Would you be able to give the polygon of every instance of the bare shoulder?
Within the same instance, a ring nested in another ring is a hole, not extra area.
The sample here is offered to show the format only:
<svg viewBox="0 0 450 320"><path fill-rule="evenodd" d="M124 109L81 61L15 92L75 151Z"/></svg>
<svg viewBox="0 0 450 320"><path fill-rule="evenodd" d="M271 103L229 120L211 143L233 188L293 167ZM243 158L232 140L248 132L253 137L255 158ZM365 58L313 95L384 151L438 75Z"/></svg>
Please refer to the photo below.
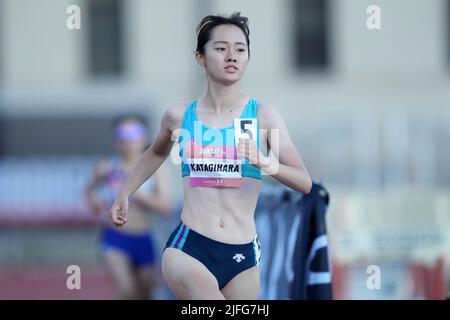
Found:
<svg viewBox="0 0 450 320"><path fill-rule="evenodd" d="M281 118L279 111L271 104L270 104L263 102L259 102L258 105L258 118L260 125L261 128L271 128L275 126L276 128L276 124Z"/></svg>
<svg viewBox="0 0 450 320"><path fill-rule="evenodd" d="M189 102L179 102L181 103L176 103L169 106L166 110L163 117L163 121L167 126L168 128L172 129L172 130L180 127L186 109Z"/></svg>

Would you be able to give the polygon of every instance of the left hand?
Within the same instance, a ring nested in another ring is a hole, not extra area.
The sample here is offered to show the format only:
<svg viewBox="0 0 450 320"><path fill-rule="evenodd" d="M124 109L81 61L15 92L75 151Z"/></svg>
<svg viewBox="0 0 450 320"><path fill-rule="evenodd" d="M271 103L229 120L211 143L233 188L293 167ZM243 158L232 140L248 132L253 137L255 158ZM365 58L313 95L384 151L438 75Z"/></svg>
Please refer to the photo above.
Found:
<svg viewBox="0 0 450 320"><path fill-rule="evenodd" d="M249 139L240 138L238 142L238 156L242 158L246 158L251 164L259 168L267 165L268 160L260 151L257 145L255 140Z"/></svg>

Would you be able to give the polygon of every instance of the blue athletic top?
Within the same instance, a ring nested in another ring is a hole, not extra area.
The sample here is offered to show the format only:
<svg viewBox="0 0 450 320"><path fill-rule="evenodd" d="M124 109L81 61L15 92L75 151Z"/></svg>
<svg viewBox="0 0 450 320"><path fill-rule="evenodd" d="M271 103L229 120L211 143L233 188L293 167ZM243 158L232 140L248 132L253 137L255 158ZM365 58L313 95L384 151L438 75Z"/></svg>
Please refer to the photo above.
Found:
<svg viewBox="0 0 450 320"><path fill-rule="evenodd" d="M182 122L182 129L180 133L179 140L180 149L179 154L182 160L181 169L182 177L190 175L190 167L186 160L185 153L187 139L186 136L196 143L207 145L213 143L231 147L235 145L234 124L225 128L211 128L203 124L198 117L196 112L197 100L193 100L186 108ZM241 173L243 177L249 177L257 179L261 179L261 174L260 169L252 165L247 159L242 159L242 171ZM250 99L239 118L252 118L257 119L257 110L258 102L254 99ZM256 139L258 148L261 149L260 145L259 126L257 126ZM215 138L219 136L219 140Z"/></svg>

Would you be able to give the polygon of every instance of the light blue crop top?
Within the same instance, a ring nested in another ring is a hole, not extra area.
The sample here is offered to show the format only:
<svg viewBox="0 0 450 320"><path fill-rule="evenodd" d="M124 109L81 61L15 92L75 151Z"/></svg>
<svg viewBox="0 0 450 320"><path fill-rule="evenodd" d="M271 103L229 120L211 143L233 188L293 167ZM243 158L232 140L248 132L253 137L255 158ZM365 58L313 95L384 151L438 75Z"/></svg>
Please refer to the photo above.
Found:
<svg viewBox="0 0 450 320"><path fill-rule="evenodd" d="M190 175L190 168L185 159L185 152L187 137L193 140L197 143L210 144L215 142L216 134L222 137L222 145L231 146L235 146L234 128L234 124L225 128L211 128L202 124L196 113L197 100L193 100L187 107L182 122L182 129L179 136L179 141L180 149L179 154L182 160L181 169L182 177ZM257 179L261 179L261 173L260 169L254 166L245 158L242 163L242 177L249 177ZM250 99L239 118L257 118L257 110L258 102L254 99ZM257 126L257 136L256 140L259 149L261 150L259 132L259 126ZM198 124L195 126L195 121Z"/></svg>

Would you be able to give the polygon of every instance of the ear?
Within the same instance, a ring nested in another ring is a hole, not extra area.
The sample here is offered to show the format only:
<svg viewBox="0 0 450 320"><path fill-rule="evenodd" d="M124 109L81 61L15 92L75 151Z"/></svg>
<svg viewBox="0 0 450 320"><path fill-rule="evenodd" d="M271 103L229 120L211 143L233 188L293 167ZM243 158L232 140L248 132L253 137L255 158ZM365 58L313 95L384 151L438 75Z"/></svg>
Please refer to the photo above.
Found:
<svg viewBox="0 0 450 320"><path fill-rule="evenodd" d="M204 56L197 51L196 53L195 51L195 56L197 63L201 66L205 66L205 60Z"/></svg>

